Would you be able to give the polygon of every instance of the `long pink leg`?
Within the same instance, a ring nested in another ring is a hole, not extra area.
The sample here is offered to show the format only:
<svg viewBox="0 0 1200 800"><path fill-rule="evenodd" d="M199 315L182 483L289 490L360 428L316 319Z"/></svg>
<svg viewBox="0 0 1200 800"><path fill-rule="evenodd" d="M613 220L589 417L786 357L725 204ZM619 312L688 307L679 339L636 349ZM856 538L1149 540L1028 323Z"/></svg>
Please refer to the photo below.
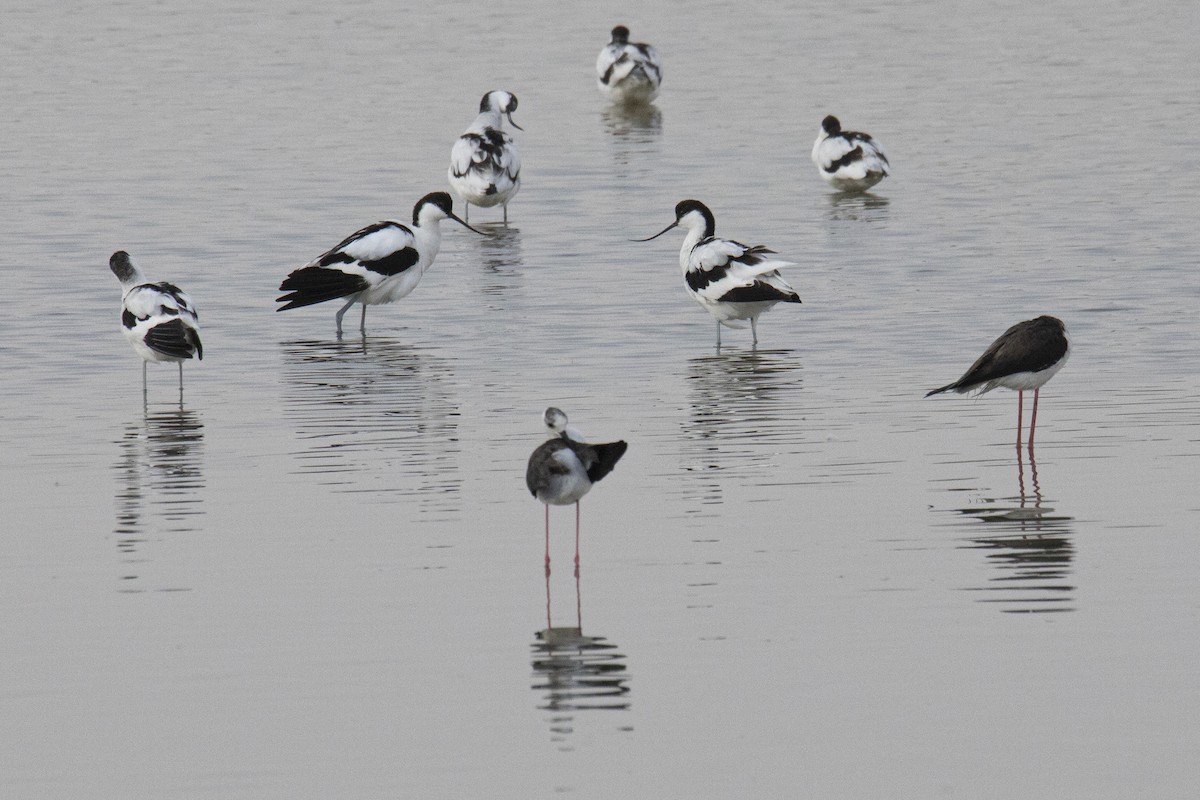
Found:
<svg viewBox="0 0 1200 800"><path fill-rule="evenodd" d="M1017 431L1016 446L1020 447L1022 441L1021 437L1022 433L1023 413L1023 391L1018 389L1018 420Z"/></svg>
<svg viewBox="0 0 1200 800"><path fill-rule="evenodd" d="M1040 388L1034 390L1034 400L1031 418L1031 423L1028 444L1031 451L1034 443L1034 435L1036 424L1036 420Z"/></svg>
<svg viewBox="0 0 1200 800"><path fill-rule="evenodd" d="M575 536L576 549L574 562L575 566L575 573L577 577L579 573L580 556L579 554L580 534L580 511L579 500L576 503L576 538Z"/></svg>
<svg viewBox="0 0 1200 800"><path fill-rule="evenodd" d="M545 564L546 574L549 575L550 569L549 538L549 506L547 503L545 506Z"/></svg>

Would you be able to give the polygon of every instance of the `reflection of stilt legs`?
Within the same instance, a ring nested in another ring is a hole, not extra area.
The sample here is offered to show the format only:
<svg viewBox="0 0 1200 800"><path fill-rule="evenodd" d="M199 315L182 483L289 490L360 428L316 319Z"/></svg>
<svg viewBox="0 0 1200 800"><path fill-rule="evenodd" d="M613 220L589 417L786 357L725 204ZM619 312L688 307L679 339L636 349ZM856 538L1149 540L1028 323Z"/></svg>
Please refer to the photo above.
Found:
<svg viewBox="0 0 1200 800"><path fill-rule="evenodd" d="M1040 533L1041 527L1042 498L1038 478L1036 461L1031 438L1029 449L1029 458L1033 495L1033 508L1036 512L1031 518L1036 528ZM1028 500L1025 482L1024 462L1021 449L1019 447L1017 452L1019 475L1020 508L1025 510ZM1026 528L1023 516L1022 518L1022 529Z"/></svg>

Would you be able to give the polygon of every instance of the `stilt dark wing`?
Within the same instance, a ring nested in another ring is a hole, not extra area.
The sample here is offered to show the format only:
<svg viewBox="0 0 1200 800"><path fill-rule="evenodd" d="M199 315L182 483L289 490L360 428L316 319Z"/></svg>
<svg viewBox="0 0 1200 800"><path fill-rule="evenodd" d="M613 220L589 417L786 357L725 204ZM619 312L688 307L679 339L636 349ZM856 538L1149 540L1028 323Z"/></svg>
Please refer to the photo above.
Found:
<svg viewBox="0 0 1200 800"><path fill-rule="evenodd" d="M587 474L590 481L596 483L612 471L614 467L627 450L627 444L624 440L618 442L589 445L581 445L591 450L593 455L591 459L585 458L581 453L581 459L587 467ZM579 443L571 442L572 446Z"/></svg>
<svg viewBox="0 0 1200 800"><path fill-rule="evenodd" d="M545 442L533 451L530 457L527 467L526 478L526 485L532 495L537 498L538 491L549 488L552 476L567 474L569 470L567 466L554 457L555 453L567 445L564 439L554 438Z"/></svg>
<svg viewBox="0 0 1200 800"><path fill-rule="evenodd" d="M966 392L994 380L1022 372L1038 372L1052 366L1065 356L1069 347L1063 323L1055 317L1043 316L1013 325L992 343L958 381L930 392L926 396L950 390Z"/></svg>

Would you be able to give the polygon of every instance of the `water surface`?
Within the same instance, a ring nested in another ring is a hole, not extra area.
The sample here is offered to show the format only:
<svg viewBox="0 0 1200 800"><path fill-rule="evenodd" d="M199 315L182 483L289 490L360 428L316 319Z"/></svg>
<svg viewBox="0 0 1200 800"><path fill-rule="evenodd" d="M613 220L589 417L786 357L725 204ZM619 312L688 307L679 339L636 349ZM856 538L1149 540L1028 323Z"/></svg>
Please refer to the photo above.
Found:
<svg viewBox="0 0 1200 800"><path fill-rule="evenodd" d="M13 6L0 12L2 269L0 457L4 519L0 599L7 668L0 695L6 731L0 793L18 798L305 797L1182 797L1193 789L1197 722L1200 405L1195 154L1194 17L1158 3L877 7L693 4L613 19L606 10L529 2L404 9L367 0L348 4ZM471 214L488 238L446 224L438 262L408 299L369 311L366 334L334 335L334 306L273 313L279 280L359 227L386 217L406 219L420 195L444 188L449 149L488 89L516 92L525 181L503 228L497 211ZM721 234L778 250L803 301L763 316L755 350L746 331L725 331L718 352L712 322L683 292L674 233L644 244L687 196L711 205ZM923 399L924 391L953 379L1008 325L1045 312L1066 320L1074 346L1070 362L1042 393L1036 449L1017 451L1013 394ZM118 332L119 287L105 265L115 248L135 253L151 277L181 283L200 304L206 359L185 365L182 402L174 367L152 367L144 405L139 363ZM582 568L571 574L573 509L551 509L553 572L542 570L543 513L521 481L549 403L595 440L627 439L629 454L582 505ZM604 107L590 70L616 23L655 43L667 68L656 108L632 115ZM825 113L877 135L895 171L867 197L832 196L807 156Z"/></svg>

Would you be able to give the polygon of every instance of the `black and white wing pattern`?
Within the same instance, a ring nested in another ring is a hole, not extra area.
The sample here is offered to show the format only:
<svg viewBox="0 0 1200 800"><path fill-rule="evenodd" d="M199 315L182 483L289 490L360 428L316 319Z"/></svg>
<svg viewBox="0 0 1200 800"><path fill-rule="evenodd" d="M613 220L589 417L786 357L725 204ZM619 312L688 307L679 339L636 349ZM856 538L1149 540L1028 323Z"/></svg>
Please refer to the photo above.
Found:
<svg viewBox="0 0 1200 800"><path fill-rule="evenodd" d="M837 117L827 116L823 122L812 152L812 158L823 178L840 189L864 189L869 188L889 175L890 165L879 144L868 133L842 130Z"/></svg>
<svg viewBox="0 0 1200 800"><path fill-rule="evenodd" d="M471 198L484 198L494 195L506 196L512 193L519 182L521 165L519 154L510 135L494 127L485 127L481 132L466 132L458 138L452 148L450 170L453 178L463 182L462 195Z"/></svg>
<svg viewBox="0 0 1200 800"><path fill-rule="evenodd" d="M408 226L394 221L381 221L357 231L333 248L308 264L290 273L280 286L280 290L289 293L277 298L277 302L287 303L276 310L296 308L350 296L373 288L388 278L404 272L414 266L420 259L413 232Z"/></svg>
<svg viewBox="0 0 1200 800"><path fill-rule="evenodd" d="M685 278L689 290L700 300L707 303L730 302L800 302L798 295L783 279L778 270L795 263L772 258L775 252L763 246L747 246L735 241L709 237L697 243L689 255L687 272Z"/></svg>
<svg viewBox="0 0 1200 800"><path fill-rule="evenodd" d="M647 102L657 95L662 79L662 67L658 54L651 45L628 41L629 30L621 25L612 31L612 41L601 50L596 63L597 80L599 89L614 100Z"/></svg>
<svg viewBox="0 0 1200 800"><path fill-rule="evenodd" d="M131 340L142 344L152 353L143 353L144 357L159 360L155 355L171 359L203 358L203 350L198 327L199 318L195 305L187 294L173 284L161 282L137 285L126 292L122 305L122 324Z"/></svg>

